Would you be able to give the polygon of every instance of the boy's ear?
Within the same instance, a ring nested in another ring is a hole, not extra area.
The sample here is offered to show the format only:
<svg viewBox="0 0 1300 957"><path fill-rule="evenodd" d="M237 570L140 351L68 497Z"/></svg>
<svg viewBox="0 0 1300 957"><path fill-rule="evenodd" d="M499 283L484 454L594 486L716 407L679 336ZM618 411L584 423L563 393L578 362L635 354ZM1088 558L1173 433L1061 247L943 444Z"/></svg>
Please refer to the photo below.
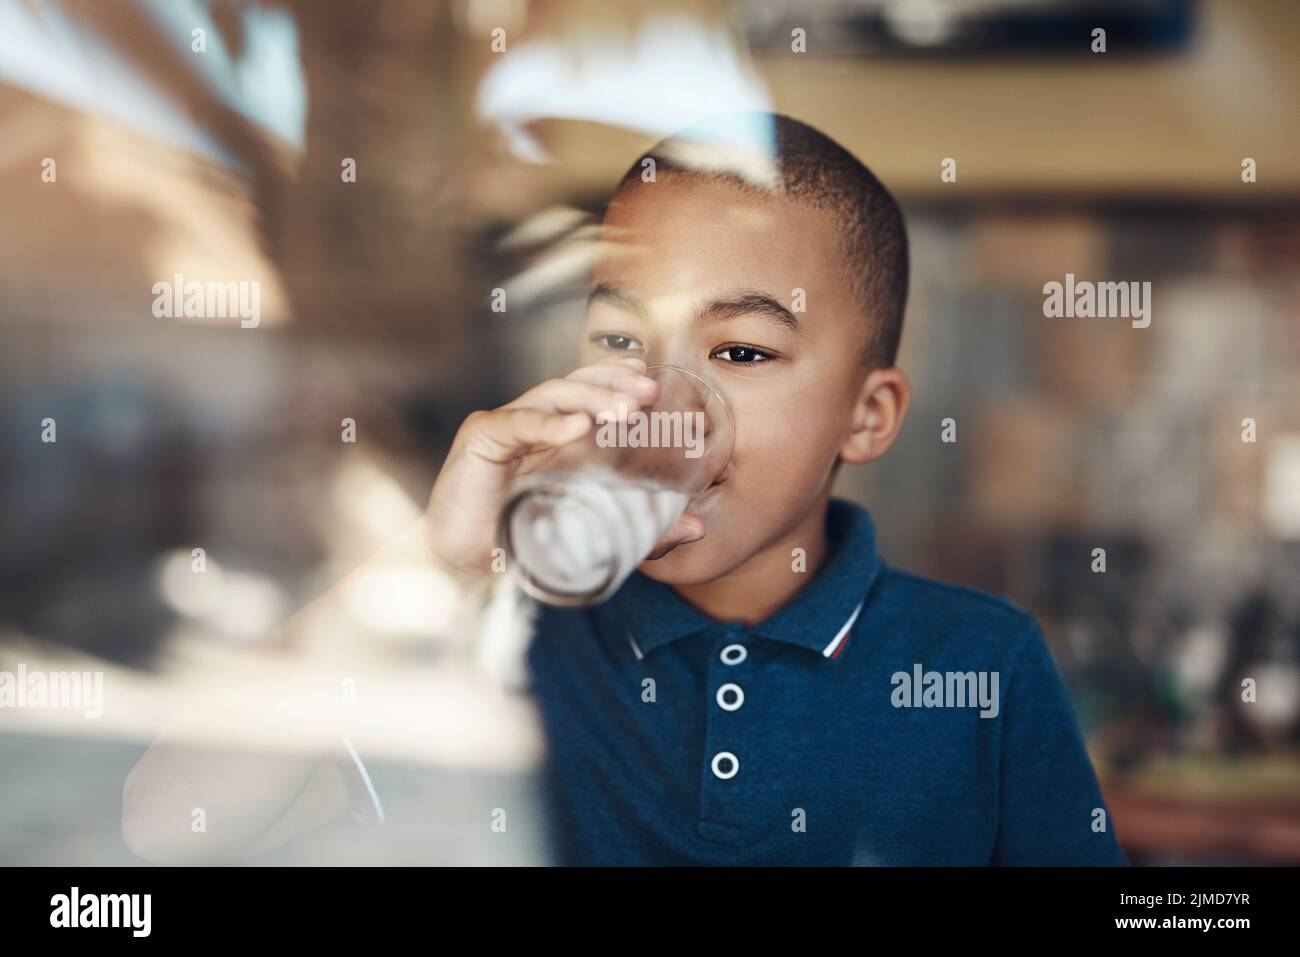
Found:
<svg viewBox="0 0 1300 957"><path fill-rule="evenodd" d="M858 464L877 459L888 450L899 432L910 401L910 385L904 373L899 368L875 369L866 376L851 413L851 432L840 448L840 459L851 463Z"/></svg>

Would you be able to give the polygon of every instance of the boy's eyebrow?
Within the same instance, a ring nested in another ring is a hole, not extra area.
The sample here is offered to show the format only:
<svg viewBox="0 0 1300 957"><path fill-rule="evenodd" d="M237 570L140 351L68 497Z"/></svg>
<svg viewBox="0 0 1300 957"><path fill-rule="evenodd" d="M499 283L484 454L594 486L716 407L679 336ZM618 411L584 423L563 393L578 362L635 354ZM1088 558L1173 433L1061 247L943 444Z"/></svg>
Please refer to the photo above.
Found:
<svg viewBox="0 0 1300 957"><path fill-rule="evenodd" d="M588 306L597 301L605 302L617 308L644 318L646 311L641 301L616 283L605 281L595 285L589 293Z"/></svg>
<svg viewBox="0 0 1300 957"><path fill-rule="evenodd" d="M696 322L723 321L749 315L761 315L784 326L797 334L802 332L801 324L793 313L772 296L758 291L742 290L729 297L710 301L697 311ZM636 297L614 282L601 282L594 286L589 294L588 305L599 300L625 311L644 317L646 313L643 303Z"/></svg>
<svg viewBox="0 0 1300 957"><path fill-rule="evenodd" d="M710 301L698 312L697 321L723 321L747 315L760 315L784 326L797 334L803 333L801 324L794 314L776 299L768 294L756 291L741 291L731 297Z"/></svg>

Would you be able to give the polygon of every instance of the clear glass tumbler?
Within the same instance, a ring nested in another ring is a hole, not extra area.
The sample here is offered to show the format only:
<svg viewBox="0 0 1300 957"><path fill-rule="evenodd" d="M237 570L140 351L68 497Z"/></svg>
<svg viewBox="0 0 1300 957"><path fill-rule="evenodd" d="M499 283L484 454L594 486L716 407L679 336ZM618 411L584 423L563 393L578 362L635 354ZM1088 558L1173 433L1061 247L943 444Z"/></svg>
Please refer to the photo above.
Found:
<svg viewBox="0 0 1300 957"><path fill-rule="evenodd" d="M515 484L501 515L500 536L521 588L538 600L556 606L584 606L598 603L613 594L686 510L691 500L708 489L730 461L734 443L734 423L724 398L708 380L682 367L656 364L645 372L661 384L656 402L617 418L602 415L584 437L557 449Z"/></svg>

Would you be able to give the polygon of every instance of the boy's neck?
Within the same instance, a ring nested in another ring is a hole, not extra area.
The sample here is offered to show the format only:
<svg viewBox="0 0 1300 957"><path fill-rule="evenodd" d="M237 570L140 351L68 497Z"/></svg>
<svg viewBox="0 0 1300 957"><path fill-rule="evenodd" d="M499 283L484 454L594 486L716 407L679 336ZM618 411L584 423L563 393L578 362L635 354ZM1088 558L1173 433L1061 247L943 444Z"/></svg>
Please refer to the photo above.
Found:
<svg viewBox="0 0 1300 957"><path fill-rule="evenodd" d="M738 622L746 626L752 626L766 619L790 602L820 572L828 552L826 521L830 492L829 487L792 529L727 575L704 584L673 586L676 593L700 612L717 621ZM793 566L795 548L804 550L805 572L795 572Z"/></svg>

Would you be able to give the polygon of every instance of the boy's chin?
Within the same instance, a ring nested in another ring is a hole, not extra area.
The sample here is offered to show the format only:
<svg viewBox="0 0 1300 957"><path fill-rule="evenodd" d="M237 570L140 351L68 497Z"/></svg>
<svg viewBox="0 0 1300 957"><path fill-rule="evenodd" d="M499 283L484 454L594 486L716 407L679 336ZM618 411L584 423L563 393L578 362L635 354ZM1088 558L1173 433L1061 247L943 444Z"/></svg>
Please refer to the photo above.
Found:
<svg viewBox="0 0 1300 957"><path fill-rule="evenodd" d="M729 564L721 560L716 550L705 548L706 541L678 546L661 558L642 562L638 569L646 576L663 584L680 586L704 584L715 580L733 569L737 563Z"/></svg>

